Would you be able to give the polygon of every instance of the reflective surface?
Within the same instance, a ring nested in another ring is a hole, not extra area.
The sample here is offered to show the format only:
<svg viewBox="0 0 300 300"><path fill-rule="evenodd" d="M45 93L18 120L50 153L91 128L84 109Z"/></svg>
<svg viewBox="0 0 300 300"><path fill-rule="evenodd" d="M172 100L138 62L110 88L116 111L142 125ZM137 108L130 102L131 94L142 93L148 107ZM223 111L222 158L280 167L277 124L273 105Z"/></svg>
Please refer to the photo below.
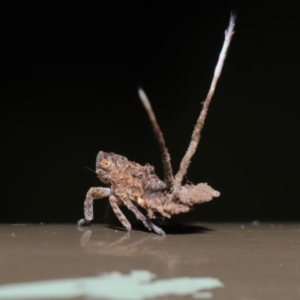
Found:
<svg viewBox="0 0 300 300"><path fill-rule="evenodd" d="M129 235L120 228L99 224L79 229L74 225L34 225L22 224L0 225L0 300L1 298L1 288L5 285L15 283L69 279L93 278L104 273L131 276L133 271L140 270L133 276L146 276L150 283L158 281L166 283L171 280L192 280L208 278L218 283L214 289L207 288L197 293L175 294L141 294L140 299L188 299L201 298L224 299L300 299L300 224L217 224L212 223L197 225L182 225L163 227L169 234L165 237L134 229ZM119 289L116 278L110 277L112 286ZM89 296L85 294L68 299L84 299ZM131 289L129 280L126 288ZM172 281L174 286L180 286Z"/></svg>

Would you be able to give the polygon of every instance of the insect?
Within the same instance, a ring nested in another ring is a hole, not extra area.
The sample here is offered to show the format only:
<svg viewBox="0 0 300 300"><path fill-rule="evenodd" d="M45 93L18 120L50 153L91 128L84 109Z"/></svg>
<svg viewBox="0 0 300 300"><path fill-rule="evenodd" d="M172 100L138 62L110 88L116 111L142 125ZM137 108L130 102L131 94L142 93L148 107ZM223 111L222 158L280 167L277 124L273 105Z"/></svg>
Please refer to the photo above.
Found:
<svg viewBox="0 0 300 300"><path fill-rule="evenodd" d="M161 150L164 173L164 181L160 180L154 171L154 167L148 164L143 166L135 162L129 161L126 157L111 152L109 153L101 151L98 154L96 160L96 174L100 181L109 187L91 187L87 193L84 205L84 219L78 220L78 225L86 225L93 220L93 202L95 199L108 198L111 206L115 214L127 231L131 231L131 225L120 209L120 206L124 205L135 214L136 218L141 221L147 229L161 235L165 235L164 231L149 220L155 218L155 212L166 218L170 218L173 214L186 213L191 209L193 205L209 201L221 194L205 183L182 185L182 181L186 173L192 157L195 152L200 139L201 133L211 100L224 63L231 39L234 33L235 15L231 14L222 49L219 56L210 88L193 131L190 144L180 164L179 170L175 176L173 174L170 155L166 146L164 138L156 119L150 103L145 93L142 89L138 90L139 97L148 115ZM147 217L139 211L139 207L143 208L147 213Z"/></svg>

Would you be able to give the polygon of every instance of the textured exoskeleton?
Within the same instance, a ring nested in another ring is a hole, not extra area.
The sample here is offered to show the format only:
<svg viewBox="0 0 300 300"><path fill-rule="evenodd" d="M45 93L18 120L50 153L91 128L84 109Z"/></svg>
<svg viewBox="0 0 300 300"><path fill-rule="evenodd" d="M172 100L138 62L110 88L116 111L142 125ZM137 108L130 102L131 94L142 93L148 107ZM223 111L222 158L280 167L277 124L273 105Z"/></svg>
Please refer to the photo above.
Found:
<svg viewBox="0 0 300 300"><path fill-rule="evenodd" d="M154 171L154 167L148 164L144 166L134 162L130 161L125 157L114 153L108 153L101 151L97 154L96 167L96 172L98 177L104 184L108 185L108 188L100 187L91 188L88 192L84 205L84 212L85 218L79 221L79 225L84 225L93 219L93 200L101 198L108 197L113 210L120 221L127 230L131 230L131 225L121 211L119 206L124 205L135 214L135 215L149 230L153 229L157 234L164 234L163 230L154 225L149 219L155 218L154 213L158 212L162 216L168 218L174 214L188 212L194 204L210 201L214 197L218 197L220 193L214 190L206 184L202 183L196 185L188 184L181 187L176 197L173 197L171 192L166 189L166 184L158 178ZM148 219L138 210L138 206L143 207L147 212Z"/></svg>

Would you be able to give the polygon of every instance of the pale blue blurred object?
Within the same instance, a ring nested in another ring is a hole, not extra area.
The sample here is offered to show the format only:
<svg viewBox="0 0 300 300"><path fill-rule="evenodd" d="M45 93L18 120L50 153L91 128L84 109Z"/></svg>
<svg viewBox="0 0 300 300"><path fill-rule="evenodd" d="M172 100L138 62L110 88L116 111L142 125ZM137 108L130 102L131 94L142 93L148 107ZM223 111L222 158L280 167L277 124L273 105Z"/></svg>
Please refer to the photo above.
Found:
<svg viewBox="0 0 300 300"><path fill-rule="evenodd" d="M151 299L158 297L170 295L181 296L191 295L195 298L211 298L213 293L200 291L204 290L208 290L224 286L218 279L207 277L202 277L196 278L186 277L167 279L163 279L152 281L157 275L145 270L135 270L128 274L122 274L118 272L112 272L93 277L52 280L35 282L12 284L4 285L0 286L0 299L68 299L76 297L89 297L95 299L127 299L136 300Z"/></svg>

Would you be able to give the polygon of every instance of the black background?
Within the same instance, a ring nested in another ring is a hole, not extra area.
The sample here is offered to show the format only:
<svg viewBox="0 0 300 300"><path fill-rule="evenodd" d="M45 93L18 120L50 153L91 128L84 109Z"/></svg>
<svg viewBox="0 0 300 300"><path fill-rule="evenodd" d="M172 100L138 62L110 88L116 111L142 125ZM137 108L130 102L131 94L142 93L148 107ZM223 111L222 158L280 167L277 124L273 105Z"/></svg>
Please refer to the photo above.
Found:
<svg viewBox="0 0 300 300"><path fill-rule="evenodd" d="M237 13L236 30L220 80L208 114L199 148L193 159L187 177L192 183L207 182L222 193L221 197L209 203L195 207L191 213L175 217L175 220L220 221L299 221L298 197L299 165L299 126L300 34L298 10L287 3L263 5L261 1L242 1L242 5L232 1L185 1L181 2L139 1L107 1L97 5L85 3L60 6L52 3L39 5L19 4L2 7L1 44L1 103L0 107L1 161L0 222L75 222L83 216L83 203L88 187L100 185L94 174L84 167L94 168L96 155L99 150L118 153L142 164L149 163L156 167L157 174L162 174L159 150L146 114L137 98L137 87L142 86L151 100L171 153L173 166L176 171L189 142L192 131L209 87L213 72L223 41L231 9ZM108 200L99 200L95 205L95 221L102 219Z"/></svg>

